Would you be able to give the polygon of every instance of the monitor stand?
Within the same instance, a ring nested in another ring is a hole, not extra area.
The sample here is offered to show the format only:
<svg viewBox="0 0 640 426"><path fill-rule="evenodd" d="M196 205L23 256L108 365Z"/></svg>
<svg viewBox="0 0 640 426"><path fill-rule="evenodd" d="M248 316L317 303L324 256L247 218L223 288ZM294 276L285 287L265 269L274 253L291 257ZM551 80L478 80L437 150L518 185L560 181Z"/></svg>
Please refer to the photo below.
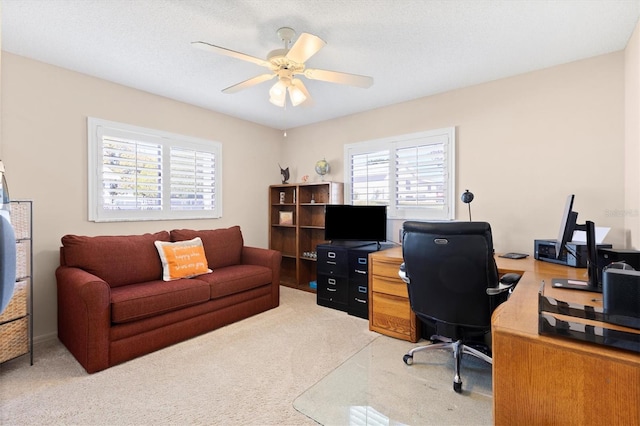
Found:
<svg viewBox="0 0 640 426"><path fill-rule="evenodd" d="M602 290L597 287L592 285L587 281L578 280L572 279L568 279L552 278L552 287L557 288L563 288L577 290L581 290L593 292L602 292Z"/></svg>
<svg viewBox="0 0 640 426"><path fill-rule="evenodd" d="M595 234L595 226L593 222L587 220L586 225L576 226L577 229L584 229L586 232L588 258L587 267L588 281L581 280L569 279L552 278L552 286L555 288L563 288L602 293L602 288L598 285L597 270L597 254Z"/></svg>

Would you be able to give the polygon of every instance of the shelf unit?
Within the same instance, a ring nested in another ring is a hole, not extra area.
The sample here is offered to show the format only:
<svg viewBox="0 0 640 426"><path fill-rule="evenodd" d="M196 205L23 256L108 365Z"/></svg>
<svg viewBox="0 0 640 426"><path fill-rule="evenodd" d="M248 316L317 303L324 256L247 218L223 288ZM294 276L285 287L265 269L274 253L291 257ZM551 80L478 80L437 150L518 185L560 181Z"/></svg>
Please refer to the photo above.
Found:
<svg viewBox="0 0 640 426"><path fill-rule="evenodd" d="M33 256L32 239L32 201L11 201L11 221L14 228L16 240L16 282L13 295L6 309L0 316L0 363L13 359L26 354L30 354L30 362L33 366L33 321L32 317L33 307L32 260Z"/></svg>
<svg viewBox="0 0 640 426"><path fill-rule="evenodd" d="M319 182L315 183L283 184L269 186L269 248L282 252L281 284L290 287L315 292L309 283L316 280L316 245L327 242L324 238L325 208L326 204L343 204L343 184L339 182Z"/></svg>

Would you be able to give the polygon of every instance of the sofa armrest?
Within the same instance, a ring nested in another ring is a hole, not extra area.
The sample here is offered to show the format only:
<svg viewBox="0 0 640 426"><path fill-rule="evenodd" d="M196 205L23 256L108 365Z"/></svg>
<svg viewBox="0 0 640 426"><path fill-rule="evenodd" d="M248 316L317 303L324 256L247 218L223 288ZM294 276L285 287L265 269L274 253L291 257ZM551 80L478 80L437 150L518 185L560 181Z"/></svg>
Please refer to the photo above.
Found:
<svg viewBox="0 0 640 426"><path fill-rule="evenodd" d="M56 269L58 309L58 337L86 370L90 373L104 369L109 366L110 300L110 287L106 282L94 275L79 268L61 266Z"/></svg>
<svg viewBox="0 0 640 426"><path fill-rule="evenodd" d="M279 303L280 275L281 263L282 257L281 252L274 250L247 246L243 246L242 253L242 263L263 266L270 268L272 272L272 289L273 307L277 307Z"/></svg>

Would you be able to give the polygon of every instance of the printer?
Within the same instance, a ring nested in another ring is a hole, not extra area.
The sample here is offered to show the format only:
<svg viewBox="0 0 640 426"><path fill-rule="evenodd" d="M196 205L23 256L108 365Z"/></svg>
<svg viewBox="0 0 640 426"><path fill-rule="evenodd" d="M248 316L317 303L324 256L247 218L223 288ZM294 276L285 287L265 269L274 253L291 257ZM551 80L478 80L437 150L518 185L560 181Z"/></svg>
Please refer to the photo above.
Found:
<svg viewBox="0 0 640 426"><path fill-rule="evenodd" d="M588 252L586 242L568 242L558 257L556 250L556 244L557 240L545 239L536 239L534 242L534 259L578 268L587 268ZM612 248L612 244L597 244L597 249L608 249Z"/></svg>

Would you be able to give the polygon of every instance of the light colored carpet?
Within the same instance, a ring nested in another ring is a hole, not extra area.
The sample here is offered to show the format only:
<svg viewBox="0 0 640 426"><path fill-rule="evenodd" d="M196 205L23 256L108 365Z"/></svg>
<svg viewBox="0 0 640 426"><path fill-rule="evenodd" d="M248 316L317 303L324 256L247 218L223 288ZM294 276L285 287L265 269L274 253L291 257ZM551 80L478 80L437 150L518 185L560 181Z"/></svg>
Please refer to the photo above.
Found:
<svg viewBox="0 0 640 426"><path fill-rule="evenodd" d="M77 424L132 425L152 424L299 425L316 423L294 409L292 402L298 396L374 339L379 334L368 331L368 321L316 305L314 294L282 287L280 307L206 334L89 376L58 341L35 346L33 367L23 358L0 365L0 424L7 425Z"/></svg>
<svg viewBox="0 0 640 426"><path fill-rule="evenodd" d="M399 425L491 424L491 368L463 358L463 395L456 394L451 386L453 372L452 357L443 351L416 353L413 366L406 366L401 358L414 344L368 331L368 321L317 305L314 294L282 287L280 307L90 376L57 340L37 345L34 351L34 366L29 366L28 356L0 365L0 425L308 425Z"/></svg>

